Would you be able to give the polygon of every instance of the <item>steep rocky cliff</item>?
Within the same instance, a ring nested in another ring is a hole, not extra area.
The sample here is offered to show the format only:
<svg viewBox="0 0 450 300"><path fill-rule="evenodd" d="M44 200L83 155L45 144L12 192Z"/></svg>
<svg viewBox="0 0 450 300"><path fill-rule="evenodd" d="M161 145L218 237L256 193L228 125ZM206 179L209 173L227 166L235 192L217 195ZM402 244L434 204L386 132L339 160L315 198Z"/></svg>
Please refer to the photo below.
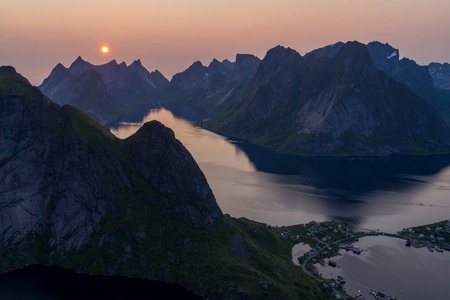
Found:
<svg viewBox="0 0 450 300"><path fill-rule="evenodd" d="M447 90L450 90L450 64L448 63L442 63L444 64L436 63L431 63L428 65L428 69L432 78L434 86L440 88Z"/></svg>
<svg viewBox="0 0 450 300"><path fill-rule="evenodd" d="M84 113L68 105L61 107L47 98L11 67L0 67L0 273L35 263L62 267L92 274L113 274L175 282L204 297L229 299L274 298L280 299L309 298L327 299L328 294L290 262L292 242L281 238L280 230L244 220L237 220L222 214L204 176L190 154L174 136L173 132L156 121L147 123L131 137L121 141Z"/></svg>
<svg viewBox="0 0 450 300"><path fill-rule="evenodd" d="M219 111L213 119L205 123L205 127L226 135L242 138L280 151L307 154L332 154L339 155L348 154L365 155L426 153L445 152L449 150L448 130L440 115L432 106L406 86L385 73L379 71L365 45L355 42L349 42L344 45L339 45L336 55L307 55L304 59L294 50L278 46L268 51L244 96L237 100L239 109L226 109Z"/></svg>
<svg viewBox="0 0 450 300"><path fill-rule="evenodd" d="M144 186L150 193L145 200L157 204L163 204L175 214L194 224L212 224L221 217L220 211L202 173L189 153L175 138L172 131L155 122L146 124L133 136L125 140L119 140L84 114L70 106L60 107L50 101L35 88L31 87L11 68L3 68L1 76L5 86L1 91L2 103L0 114L1 126L0 186L3 204L1 212L2 233L0 243L5 244L19 244L28 236L47 234L52 237L49 243L64 254L85 248L94 231L98 231L101 219L115 208L114 200L127 189L139 193Z"/></svg>

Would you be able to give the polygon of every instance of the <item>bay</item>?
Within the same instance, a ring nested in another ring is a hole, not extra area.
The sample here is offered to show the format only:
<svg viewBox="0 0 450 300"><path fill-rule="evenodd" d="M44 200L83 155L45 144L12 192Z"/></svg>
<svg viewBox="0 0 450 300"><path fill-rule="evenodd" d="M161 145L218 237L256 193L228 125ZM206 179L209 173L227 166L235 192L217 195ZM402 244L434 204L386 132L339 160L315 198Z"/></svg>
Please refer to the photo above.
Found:
<svg viewBox="0 0 450 300"><path fill-rule="evenodd" d="M244 217L273 225L288 225L306 223L312 220L320 221L331 220L342 221L361 228L376 229L387 232L395 232L404 228L448 219L450 215L449 195L450 185L450 155L414 156L358 157L308 157L276 153L267 149L227 138L197 127L194 122L174 116L169 110L161 108L148 110L143 116L138 116L110 127L111 132L120 138L126 138L138 130L143 123L152 120L157 120L173 130L176 136L192 154L207 178L222 211L236 217Z"/></svg>
<svg viewBox="0 0 450 300"><path fill-rule="evenodd" d="M447 282L450 275L450 252L446 251L442 253L429 251L426 247L420 248L406 247L404 240L388 237L365 237L353 245L367 250L358 255L350 251L340 250L340 256L332 258L341 268L334 268L326 264L323 268L320 264L315 265L321 275L325 278L335 278L340 275L346 279L344 286L347 293L352 296L356 296L358 289L366 299L369 299L369 291L374 290L399 299L432 299L449 299L450 287Z"/></svg>

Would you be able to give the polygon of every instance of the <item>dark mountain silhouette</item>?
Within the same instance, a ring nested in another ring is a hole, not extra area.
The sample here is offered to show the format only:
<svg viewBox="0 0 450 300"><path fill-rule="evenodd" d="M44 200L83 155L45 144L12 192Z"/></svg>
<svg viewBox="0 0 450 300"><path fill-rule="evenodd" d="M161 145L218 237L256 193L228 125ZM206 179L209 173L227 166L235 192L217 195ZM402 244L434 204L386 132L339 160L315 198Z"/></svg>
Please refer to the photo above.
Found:
<svg viewBox="0 0 450 300"><path fill-rule="evenodd" d="M433 85L438 88L447 89L445 90L450 90L450 64L446 63L442 64L438 63L430 63L428 66L429 71L433 81Z"/></svg>
<svg viewBox="0 0 450 300"><path fill-rule="evenodd" d="M39 87L44 94L57 103L62 105L66 104L70 104L82 110L102 124L106 124L119 119L134 110L144 105L148 105L160 99L155 92L157 88L163 88L167 86L169 82L159 71L149 72L144 68L139 60L134 61L128 68L125 63L118 64L115 60L103 65L95 66L79 57L67 69L63 65L59 64L54 68L49 76ZM94 73L99 75L95 77Z"/></svg>
<svg viewBox="0 0 450 300"><path fill-rule="evenodd" d="M402 153L427 153L448 151L447 127L437 111L405 85L400 83L384 72L379 72L366 46L356 42L349 42L342 46L334 57L310 55L302 57L294 50L278 46L268 51L253 79L242 94L229 101L234 105L218 110L214 118L204 124L205 127L226 135L240 138L284 152L311 154L362 154L366 155ZM388 56L394 57L395 48Z"/></svg>
<svg viewBox="0 0 450 300"><path fill-rule="evenodd" d="M60 267L94 275L118 275L176 283L203 297L213 299L330 299L331 295L291 262L293 241L281 237L282 230L246 220L223 215L203 174L191 155L175 137L173 132L157 121L145 123L135 134L123 140L117 138L86 114L69 105L61 107L50 100L11 67L0 67L0 273L36 264ZM81 75L99 81L100 74L92 69L81 71Z"/></svg>

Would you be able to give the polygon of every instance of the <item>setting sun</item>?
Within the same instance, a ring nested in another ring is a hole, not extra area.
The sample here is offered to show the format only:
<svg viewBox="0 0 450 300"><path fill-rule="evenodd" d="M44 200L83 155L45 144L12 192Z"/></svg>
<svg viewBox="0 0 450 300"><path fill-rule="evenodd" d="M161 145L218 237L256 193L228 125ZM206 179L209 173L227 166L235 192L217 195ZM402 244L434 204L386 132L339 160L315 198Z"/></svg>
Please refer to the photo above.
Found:
<svg viewBox="0 0 450 300"><path fill-rule="evenodd" d="M104 53L108 53L109 52L109 48L107 46L103 46L102 48L102 52Z"/></svg>

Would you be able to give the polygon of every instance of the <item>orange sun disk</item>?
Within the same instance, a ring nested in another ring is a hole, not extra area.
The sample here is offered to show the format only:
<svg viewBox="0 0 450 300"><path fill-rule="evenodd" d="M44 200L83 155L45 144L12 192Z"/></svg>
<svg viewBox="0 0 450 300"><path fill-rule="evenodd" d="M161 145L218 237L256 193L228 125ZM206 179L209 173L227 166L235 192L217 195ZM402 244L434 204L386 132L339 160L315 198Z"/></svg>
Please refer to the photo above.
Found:
<svg viewBox="0 0 450 300"><path fill-rule="evenodd" d="M101 50L102 50L103 53L105 53L109 52L109 48L107 46L103 46Z"/></svg>

